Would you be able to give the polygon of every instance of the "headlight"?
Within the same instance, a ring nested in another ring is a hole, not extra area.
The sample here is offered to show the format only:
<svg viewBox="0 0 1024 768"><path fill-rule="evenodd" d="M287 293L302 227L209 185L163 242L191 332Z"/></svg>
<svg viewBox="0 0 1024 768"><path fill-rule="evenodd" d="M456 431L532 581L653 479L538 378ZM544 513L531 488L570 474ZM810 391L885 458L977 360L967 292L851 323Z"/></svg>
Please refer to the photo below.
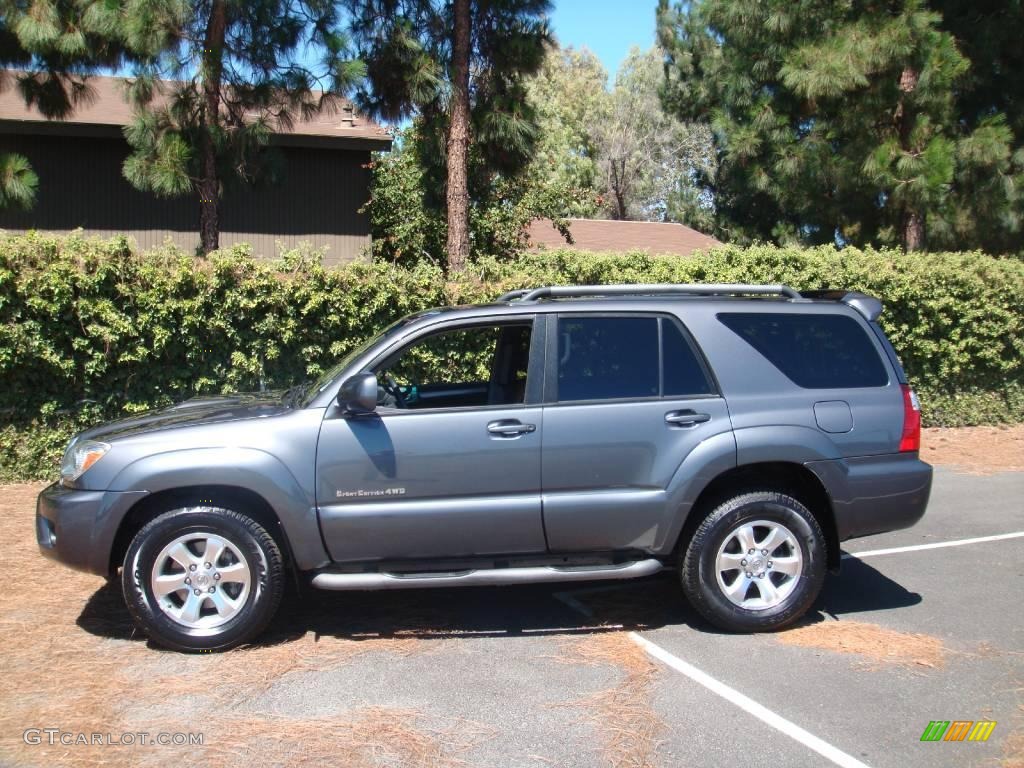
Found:
<svg viewBox="0 0 1024 768"><path fill-rule="evenodd" d="M73 440L64 454L61 469L61 482L70 482L76 479L104 456L110 450L110 445L102 442L87 440L80 442Z"/></svg>

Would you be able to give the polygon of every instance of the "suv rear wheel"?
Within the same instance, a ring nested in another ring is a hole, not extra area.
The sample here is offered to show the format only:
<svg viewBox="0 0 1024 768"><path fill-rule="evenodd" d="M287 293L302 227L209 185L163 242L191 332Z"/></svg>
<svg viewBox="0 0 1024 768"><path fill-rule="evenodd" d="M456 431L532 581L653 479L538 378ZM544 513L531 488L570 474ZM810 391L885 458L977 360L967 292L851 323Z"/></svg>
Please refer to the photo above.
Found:
<svg viewBox="0 0 1024 768"><path fill-rule="evenodd" d="M276 612L284 588L284 567L280 550L271 535L258 523L234 511L213 507L189 507L164 513L139 530L126 553L121 581L127 606L134 620L156 644L180 651L223 651L250 640L265 628Z"/></svg>
<svg viewBox="0 0 1024 768"><path fill-rule="evenodd" d="M742 632L767 631L781 628L804 616L822 589L826 567L825 538L814 515L795 498L777 492L764 490L745 493L722 502L702 521L689 543L680 567L683 589L691 604L711 623L726 630Z"/></svg>

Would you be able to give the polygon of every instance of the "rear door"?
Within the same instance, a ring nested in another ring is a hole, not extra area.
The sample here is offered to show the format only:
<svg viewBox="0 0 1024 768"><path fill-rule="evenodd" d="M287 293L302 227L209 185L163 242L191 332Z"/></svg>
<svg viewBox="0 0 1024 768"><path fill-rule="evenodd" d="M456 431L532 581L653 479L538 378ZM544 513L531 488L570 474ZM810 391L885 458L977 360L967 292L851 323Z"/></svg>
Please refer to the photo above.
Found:
<svg viewBox="0 0 1024 768"><path fill-rule="evenodd" d="M727 407L691 337L676 317L656 314L589 314L561 313L549 320L542 460L544 521L550 550L557 552L639 549L655 548L671 521L673 510L667 509L667 489L681 463L702 441L731 428Z"/></svg>

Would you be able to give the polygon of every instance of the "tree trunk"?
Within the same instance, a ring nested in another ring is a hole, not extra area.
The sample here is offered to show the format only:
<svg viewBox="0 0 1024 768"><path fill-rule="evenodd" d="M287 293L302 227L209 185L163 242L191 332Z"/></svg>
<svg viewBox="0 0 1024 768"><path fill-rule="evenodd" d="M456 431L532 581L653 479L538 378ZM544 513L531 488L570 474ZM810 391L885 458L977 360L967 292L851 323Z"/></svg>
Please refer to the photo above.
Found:
<svg viewBox="0 0 1024 768"><path fill-rule="evenodd" d="M925 246L924 218L915 210L909 209L903 212L902 230L901 234L905 250L909 252L914 251L923 250Z"/></svg>
<svg viewBox="0 0 1024 768"><path fill-rule="evenodd" d="M623 160L621 172L616 161L612 159L611 163L612 175L612 188L615 201L615 210L613 213L613 219L624 220L628 218L627 214L628 210L624 192L625 164Z"/></svg>
<svg viewBox="0 0 1024 768"><path fill-rule="evenodd" d="M204 102L201 148L201 174L199 187L200 209L200 247L204 255L219 248L219 181L214 134L219 130L221 83L223 68L223 50L226 27L226 8L224 0L214 0L205 35L202 69L202 83Z"/></svg>
<svg viewBox="0 0 1024 768"><path fill-rule="evenodd" d="M908 65L902 70L898 87L901 93L896 112L901 148L904 153L910 154L919 151L919 147L913 146L911 137L914 126L915 116L905 97L916 89L920 75L917 70ZM913 201L904 201L900 219L902 245L907 252L923 250L925 246L924 216L917 208Z"/></svg>
<svg viewBox="0 0 1024 768"><path fill-rule="evenodd" d="M452 44L452 97L449 132L447 140L447 188L446 193L448 230L447 235L448 264L450 273L464 269L469 256L468 148L470 127L469 90L469 74L471 35L470 0L454 0L454 32Z"/></svg>

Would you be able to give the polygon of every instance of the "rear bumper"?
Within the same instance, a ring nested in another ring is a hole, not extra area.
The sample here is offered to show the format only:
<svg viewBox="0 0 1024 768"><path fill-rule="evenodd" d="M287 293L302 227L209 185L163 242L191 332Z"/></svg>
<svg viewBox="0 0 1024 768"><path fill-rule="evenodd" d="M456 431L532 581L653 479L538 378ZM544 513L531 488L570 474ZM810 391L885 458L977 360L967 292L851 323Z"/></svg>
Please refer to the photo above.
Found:
<svg viewBox="0 0 1024 768"><path fill-rule="evenodd" d="M932 480L932 467L919 459L916 453L901 453L827 461L810 462L806 466L813 471L828 491L832 501L839 541L906 528L914 525L923 517L929 498Z"/></svg>
<svg viewBox="0 0 1024 768"><path fill-rule="evenodd" d="M54 483L43 490L37 500L35 527L37 541L41 554L76 569L107 576L110 572L110 555L118 523L130 507L143 496L145 492L116 492L73 489Z"/></svg>

